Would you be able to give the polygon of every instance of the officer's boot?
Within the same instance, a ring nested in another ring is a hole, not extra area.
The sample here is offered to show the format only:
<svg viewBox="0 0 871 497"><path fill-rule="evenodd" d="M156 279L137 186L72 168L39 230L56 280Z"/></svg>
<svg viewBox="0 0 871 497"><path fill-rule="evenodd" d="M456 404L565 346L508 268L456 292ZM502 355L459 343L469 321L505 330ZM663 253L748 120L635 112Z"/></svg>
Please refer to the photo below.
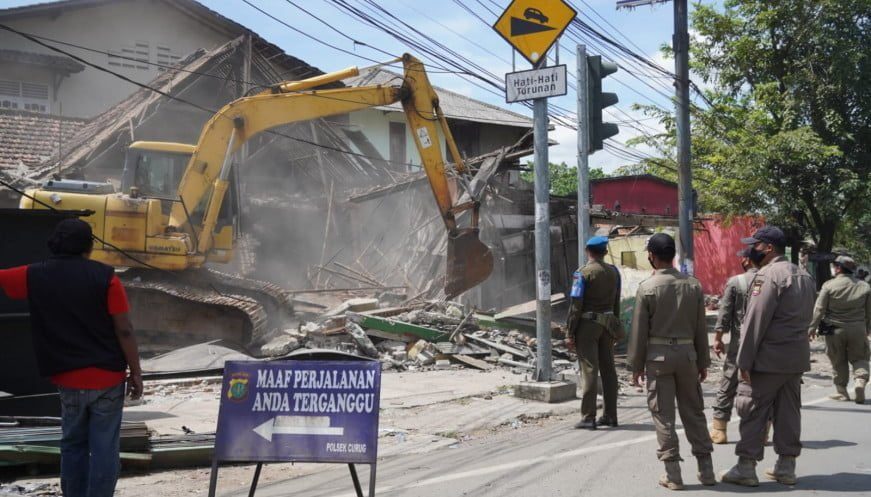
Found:
<svg viewBox="0 0 871 497"><path fill-rule="evenodd" d="M846 386L836 386L836 392L829 397L834 400L845 401L849 401L850 399Z"/></svg>
<svg viewBox="0 0 871 497"><path fill-rule="evenodd" d="M855 402L858 404L864 404L865 400L865 391L867 380L863 378L855 379L854 396Z"/></svg>
<svg viewBox="0 0 871 497"><path fill-rule="evenodd" d="M756 464L756 460L740 457L738 463L729 470L721 475L721 481L727 483L731 483L744 486L755 487L759 485L759 481L755 471Z"/></svg>
<svg viewBox="0 0 871 497"><path fill-rule="evenodd" d="M697 476L699 481L706 486L711 486L716 484L716 478L714 472L712 459L710 454L706 455L700 456L697 457L698 467L698 472Z"/></svg>
<svg viewBox="0 0 871 497"><path fill-rule="evenodd" d="M715 418L714 417L710 435L711 439L714 444L725 444L728 442L727 437L727 421Z"/></svg>
<svg viewBox="0 0 871 497"><path fill-rule="evenodd" d="M679 461L665 461L665 467L666 473L660 477L659 484L671 490L682 490L684 489Z"/></svg>
<svg viewBox="0 0 871 497"><path fill-rule="evenodd" d="M796 460L795 456L786 456L780 455L775 464L774 468L767 469L765 472L766 476L770 479L786 485L796 485L796 477L795 470Z"/></svg>

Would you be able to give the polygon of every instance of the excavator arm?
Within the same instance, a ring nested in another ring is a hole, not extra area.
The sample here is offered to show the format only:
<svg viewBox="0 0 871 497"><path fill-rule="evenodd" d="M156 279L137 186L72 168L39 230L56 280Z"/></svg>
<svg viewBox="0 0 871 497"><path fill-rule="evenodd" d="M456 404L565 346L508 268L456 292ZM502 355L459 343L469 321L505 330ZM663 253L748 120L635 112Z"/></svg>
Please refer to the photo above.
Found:
<svg viewBox="0 0 871 497"><path fill-rule="evenodd" d="M210 248L220 209L229 185L229 174L233 155L245 142L260 133L280 125L340 114L401 102L412 135L438 207L448 232L448 257L445 290L448 297L456 296L484 281L492 271L493 262L491 252L478 238L478 202L474 200L461 205L455 205L449 189L445 163L440 147L439 132L445 139L457 173L464 174L466 169L444 116L439 107L438 97L429 82L423 64L408 53L401 58L404 68L403 85L358 87L324 90L308 89L355 75L358 71L354 68L305 80L277 85L268 91L231 102L215 114L204 127L178 188L179 202L174 203L168 225L178 228L186 227L199 233L197 253L206 254ZM188 211L205 201L204 217L201 226L189 226ZM463 210L472 210L469 227L458 228L457 217Z"/></svg>

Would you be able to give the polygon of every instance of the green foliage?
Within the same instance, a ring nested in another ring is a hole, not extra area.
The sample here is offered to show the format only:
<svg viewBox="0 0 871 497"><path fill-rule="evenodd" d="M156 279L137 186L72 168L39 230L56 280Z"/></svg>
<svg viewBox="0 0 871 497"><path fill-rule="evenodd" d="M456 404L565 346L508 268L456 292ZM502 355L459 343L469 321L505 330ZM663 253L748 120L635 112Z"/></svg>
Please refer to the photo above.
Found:
<svg viewBox="0 0 871 497"><path fill-rule="evenodd" d="M550 194L563 196L572 194L577 192L577 168L568 166L564 161L559 164L549 163L550 185ZM529 182L534 182L534 164L531 162L527 162L526 166L531 170L521 173L521 178ZM607 177L602 169L592 168L590 171L590 179L597 179Z"/></svg>
<svg viewBox="0 0 871 497"><path fill-rule="evenodd" d="M731 213L758 212L798 235L811 237L822 251L830 251L835 244L868 250L871 202L871 83L871 3L867 0L725 0L722 9L712 5L697 5L693 17L692 68L710 88L704 92L713 106L693 109L692 126L694 182L704 210ZM665 159L645 162L644 167L674 174L674 121L670 110L642 106L644 113L659 118L666 130L662 135L634 140L659 149Z"/></svg>

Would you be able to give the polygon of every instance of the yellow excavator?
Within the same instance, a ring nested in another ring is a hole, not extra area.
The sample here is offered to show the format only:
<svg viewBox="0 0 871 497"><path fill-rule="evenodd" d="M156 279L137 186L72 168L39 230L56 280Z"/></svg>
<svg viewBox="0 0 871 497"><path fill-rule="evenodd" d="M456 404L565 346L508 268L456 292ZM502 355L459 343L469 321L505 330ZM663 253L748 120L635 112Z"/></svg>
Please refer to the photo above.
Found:
<svg viewBox="0 0 871 497"><path fill-rule="evenodd" d="M439 139L439 130L444 138L458 174L469 174L421 62L407 53L399 59L405 68L401 84L329 89L315 88L359 74L356 67L303 80L277 84L258 94L238 99L222 107L205 125L196 145L164 142L134 142L128 148L120 193L103 184L64 180L53 180L21 197L20 209L39 209L49 205L58 209L93 211L85 220L92 226L95 236L106 243L96 242L91 258L117 267L130 268L122 273L138 326L145 332L168 335L168 340L178 344L186 334L189 341L220 338L245 343L252 342L279 326L292 310L289 295L277 286L203 268L207 262L226 263L232 261L235 239L232 222L222 221L234 154L252 137L278 126L400 102L448 234L446 296L454 297L484 281L493 270L491 250L478 239L479 200L475 199L458 205L452 197ZM470 210L468 227L458 227L458 214Z"/></svg>

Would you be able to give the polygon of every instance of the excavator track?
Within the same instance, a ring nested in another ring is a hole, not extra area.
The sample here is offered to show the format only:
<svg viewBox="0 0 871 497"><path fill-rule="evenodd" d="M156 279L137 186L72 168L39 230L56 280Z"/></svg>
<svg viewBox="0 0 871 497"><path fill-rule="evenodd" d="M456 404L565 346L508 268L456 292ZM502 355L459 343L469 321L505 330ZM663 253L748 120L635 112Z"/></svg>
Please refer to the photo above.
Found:
<svg viewBox="0 0 871 497"><path fill-rule="evenodd" d="M274 284L210 270L202 269L173 273L144 270L129 270L119 274L127 290L131 306L131 313L142 350L146 352L162 352L218 339L246 348L255 356L258 351L256 345L263 343L276 331L281 329L292 313L290 294Z"/></svg>

